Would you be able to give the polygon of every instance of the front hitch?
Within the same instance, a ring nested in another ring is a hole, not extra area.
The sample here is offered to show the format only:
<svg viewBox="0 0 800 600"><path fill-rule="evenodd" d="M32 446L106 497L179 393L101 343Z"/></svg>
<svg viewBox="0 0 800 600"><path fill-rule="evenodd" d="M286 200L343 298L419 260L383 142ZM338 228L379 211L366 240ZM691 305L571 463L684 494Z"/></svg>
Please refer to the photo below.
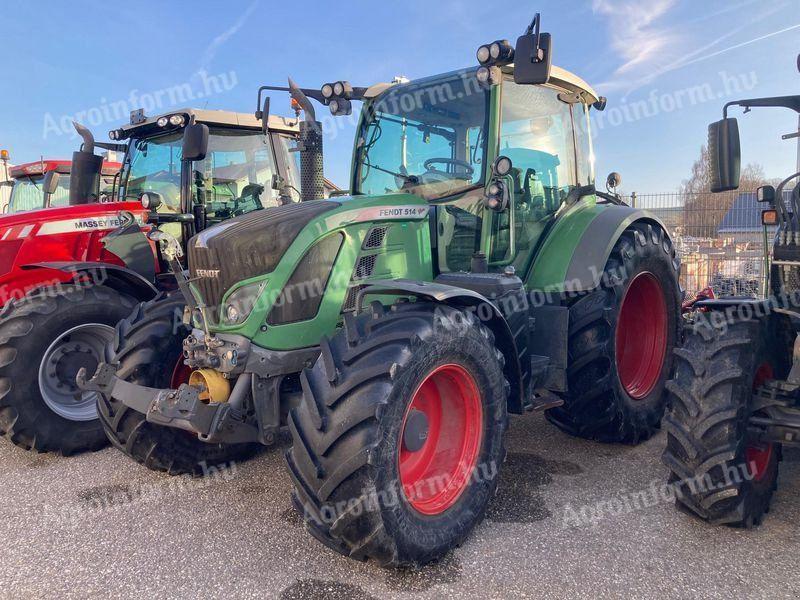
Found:
<svg viewBox="0 0 800 600"><path fill-rule="evenodd" d="M185 430L196 435L201 441L209 443L249 443L258 441L258 428L242 421L229 403L209 403L200 399L201 390L184 383L177 389L156 389L127 382L116 375L118 365L101 362L92 378L87 380L86 368L81 368L76 377L76 383L82 391L101 393L105 398L111 398L146 416L147 421L156 425Z"/></svg>

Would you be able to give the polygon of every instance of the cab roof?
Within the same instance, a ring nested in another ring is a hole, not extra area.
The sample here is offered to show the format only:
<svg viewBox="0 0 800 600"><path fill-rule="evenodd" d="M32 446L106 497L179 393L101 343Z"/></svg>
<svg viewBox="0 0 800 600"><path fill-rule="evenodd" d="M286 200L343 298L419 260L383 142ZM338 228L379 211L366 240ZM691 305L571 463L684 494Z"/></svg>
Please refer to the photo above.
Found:
<svg viewBox="0 0 800 600"><path fill-rule="evenodd" d="M51 171L55 171L59 173L69 174L71 170L71 161L58 159L46 159L13 166L9 168L9 175L13 178L17 178L31 176L39 176ZM104 161L102 168L102 175L112 175L117 173L121 167L121 163L115 162Z"/></svg>
<svg viewBox="0 0 800 600"><path fill-rule="evenodd" d="M218 126L239 127L249 129L261 129L261 121L255 118L253 113L241 113L221 110L186 108L179 108L174 110L160 114L147 117L139 123L123 125L120 129L129 134L133 131L144 127L155 126L157 121L160 117L181 114L187 117L194 117L196 121L211 126ZM295 133L299 131L298 119L291 119L276 115L270 115L268 123L270 131L289 133Z"/></svg>
<svg viewBox="0 0 800 600"><path fill-rule="evenodd" d="M581 94L584 100L588 105L598 101L600 97L588 83L576 75L566 70L552 65L550 79L548 83L561 88L572 93ZM364 94L365 98L370 99L374 98L389 88L399 84L399 82L394 82L390 83L378 83L369 87ZM501 68L503 73L508 74L513 74L513 64ZM452 72L455 73L469 71L469 69L463 69ZM446 73L432 77L439 77L442 75L449 75ZM413 81L407 83L413 83Z"/></svg>

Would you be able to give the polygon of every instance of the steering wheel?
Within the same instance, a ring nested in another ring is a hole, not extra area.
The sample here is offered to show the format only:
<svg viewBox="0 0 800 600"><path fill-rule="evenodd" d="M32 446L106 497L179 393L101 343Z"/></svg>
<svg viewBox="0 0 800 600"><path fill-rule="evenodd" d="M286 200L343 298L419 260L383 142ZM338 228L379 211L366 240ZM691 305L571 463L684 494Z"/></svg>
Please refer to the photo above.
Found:
<svg viewBox="0 0 800 600"><path fill-rule="evenodd" d="M461 167L465 170L464 176L471 178L474 173L474 169L471 164L463 160L443 157L433 157L424 161L423 166L430 172L439 173L443 173L431 165L439 163Z"/></svg>

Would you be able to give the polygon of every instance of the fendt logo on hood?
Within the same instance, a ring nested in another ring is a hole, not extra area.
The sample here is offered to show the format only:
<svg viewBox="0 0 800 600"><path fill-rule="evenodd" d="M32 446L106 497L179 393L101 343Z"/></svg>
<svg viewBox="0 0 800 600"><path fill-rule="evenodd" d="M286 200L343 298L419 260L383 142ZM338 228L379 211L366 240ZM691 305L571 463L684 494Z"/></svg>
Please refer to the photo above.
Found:
<svg viewBox="0 0 800 600"><path fill-rule="evenodd" d="M220 273L220 269L196 269L196 273L198 277L205 278L218 278Z"/></svg>

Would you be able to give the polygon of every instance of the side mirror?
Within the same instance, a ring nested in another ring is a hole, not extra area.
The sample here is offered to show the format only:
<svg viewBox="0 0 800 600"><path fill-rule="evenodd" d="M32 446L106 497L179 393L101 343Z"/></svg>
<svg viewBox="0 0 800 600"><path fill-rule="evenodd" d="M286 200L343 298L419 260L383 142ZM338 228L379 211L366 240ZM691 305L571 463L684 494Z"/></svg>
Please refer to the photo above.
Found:
<svg viewBox="0 0 800 600"><path fill-rule="evenodd" d="M719 192L733 190L739 188L741 154L738 121L734 118L724 118L708 126L708 148L711 176L711 192Z"/></svg>
<svg viewBox="0 0 800 600"><path fill-rule="evenodd" d="M43 186L43 191L46 196L54 194L57 189L60 177L60 173L53 171L49 171L44 175Z"/></svg>
<svg viewBox="0 0 800 600"><path fill-rule="evenodd" d="M186 126L183 137L182 148L182 159L188 161L198 161L203 160L206 156L208 148L209 136L209 128L206 124L192 122Z"/></svg>
<svg viewBox="0 0 800 600"><path fill-rule="evenodd" d="M157 192L152 191L142 192L139 198L142 205L145 209L153 211L157 210L163 203L163 199L161 195Z"/></svg>
<svg viewBox="0 0 800 600"><path fill-rule="evenodd" d="M776 195L776 191L774 187L770 185L765 185L757 188L756 192L756 196L757 202L763 202L774 203Z"/></svg>
<svg viewBox="0 0 800 600"><path fill-rule="evenodd" d="M618 188L621 185L622 181L621 175L617 172L611 172L608 176L606 182L606 186L609 190Z"/></svg>
<svg viewBox="0 0 800 600"><path fill-rule="evenodd" d="M268 123L269 119L270 99L268 96L264 98L262 109L260 112L262 134L266 136L269 131Z"/></svg>
<svg viewBox="0 0 800 600"><path fill-rule="evenodd" d="M544 84L549 81L552 63L551 37L549 33L540 33L540 16L537 12L533 21L527 29L525 34L518 38L514 51L514 79L517 84Z"/></svg>

